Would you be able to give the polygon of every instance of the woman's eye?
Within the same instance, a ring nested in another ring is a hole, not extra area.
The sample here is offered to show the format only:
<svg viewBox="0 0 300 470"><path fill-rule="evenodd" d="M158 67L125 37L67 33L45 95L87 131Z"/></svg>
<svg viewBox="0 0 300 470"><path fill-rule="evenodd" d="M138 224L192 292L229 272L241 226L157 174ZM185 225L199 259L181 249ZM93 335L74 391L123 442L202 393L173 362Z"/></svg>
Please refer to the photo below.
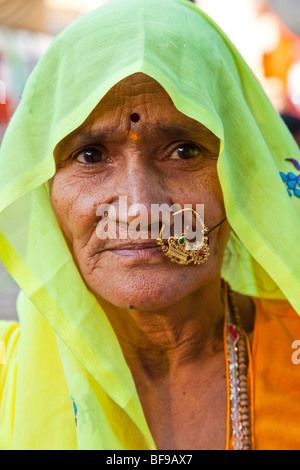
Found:
<svg viewBox="0 0 300 470"><path fill-rule="evenodd" d="M197 146L196 145L188 144L183 144L179 146L172 153L171 158L174 159L190 159L198 155L199 154L199 150Z"/></svg>
<svg viewBox="0 0 300 470"><path fill-rule="evenodd" d="M78 162L86 164L90 164L97 163L101 161L102 161L103 155L100 149L92 148L91 149L87 149L82 151L75 156L75 158Z"/></svg>

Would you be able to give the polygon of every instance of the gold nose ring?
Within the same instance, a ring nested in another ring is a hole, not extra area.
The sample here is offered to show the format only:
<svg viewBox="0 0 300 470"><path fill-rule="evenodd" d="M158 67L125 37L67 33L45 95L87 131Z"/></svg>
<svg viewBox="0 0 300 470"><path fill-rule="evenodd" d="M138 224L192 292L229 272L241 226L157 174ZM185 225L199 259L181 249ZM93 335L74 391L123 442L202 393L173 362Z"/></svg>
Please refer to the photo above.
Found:
<svg viewBox="0 0 300 470"><path fill-rule="evenodd" d="M193 208L185 208L173 213L173 216L188 210L192 211L197 220L203 225L202 234L203 232L203 238L202 243L198 241L191 246L191 245L187 239L187 234L185 229L179 237L177 234L169 237L166 245L162 238L163 231L165 227L165 223L160 230L159 236L156 240L157 244L161 246L162 250L167 257L173 262L180 265L187 265L193 263L197 265L203 264L209 257L209 240L208 236L209 230L205 225L198 213Z"/></svg>

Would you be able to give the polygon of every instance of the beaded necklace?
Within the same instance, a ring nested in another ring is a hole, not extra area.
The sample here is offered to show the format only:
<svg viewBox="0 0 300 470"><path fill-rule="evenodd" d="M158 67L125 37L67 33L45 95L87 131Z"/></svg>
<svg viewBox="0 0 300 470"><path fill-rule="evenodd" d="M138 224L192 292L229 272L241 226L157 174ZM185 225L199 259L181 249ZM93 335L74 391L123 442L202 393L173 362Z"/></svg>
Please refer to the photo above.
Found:
<svg viewBox="0 0 300 470"><path fill-rule="evenodd" d="M235 303L234 296L228 284L224 283L225 305L228 306L225 321L225 350L227 358L229 386L230 428L232 439L232 445L234 450L252 450L251 433L251 426L248 395L247 376L249 357L248 340L246 332L244 331L238 309Z"/></svg>

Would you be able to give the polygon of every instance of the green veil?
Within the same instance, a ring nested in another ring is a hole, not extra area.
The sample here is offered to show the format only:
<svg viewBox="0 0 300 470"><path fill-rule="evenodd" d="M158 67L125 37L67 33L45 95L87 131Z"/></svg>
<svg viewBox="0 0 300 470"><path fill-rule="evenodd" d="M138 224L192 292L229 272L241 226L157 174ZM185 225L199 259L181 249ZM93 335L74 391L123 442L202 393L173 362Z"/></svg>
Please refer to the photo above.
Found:
<svg viewBox="0 0 300 470"><path fill-rule="evenodd" d="M112 86L130 74L142 72L154 78L163 86L181 112L202 123L221 140L218 172L223 192L227 216L232 232L223 263L222 274L234 290L247 295L276 299L287 299L300 315L300 200L295 189L300 180L291 159L300 162L299 149L254 76L234 46L217 25L193 4L184 0L114 0L108 4L81 18L55 39L29 79L19 106L10 123L0 150L0 255L7 269L22 289L18 302L21 330L18 383L23 385L22 393L16 385L16 419L20 421L18 431L12 438L14 447L32 447L32 434L45 447L46 436L40 436L30 423L32 433L23 431L21 420L39 421L45 410L45 399L50 410L58 404L40 387L40 405L36 400L29 383L46 383L57 380L66 381L64 391L71 396L78 415L78 426L67 439L75 439L79 448L155 448L147 427L131 376L114 333L104 313L84 284L65 242L50 204L48 182L55 172L53 151L57 143L81 124ZM295 185L289 194L279 172L285 175L293 172ZM64 441L59 430L51 445ZM71 399L67 407L67 422L72 414ZM94 421L105 423L99 431ZM50 353L54 364L46 362ZM49 367L47 378L43 367Z"/></svg>

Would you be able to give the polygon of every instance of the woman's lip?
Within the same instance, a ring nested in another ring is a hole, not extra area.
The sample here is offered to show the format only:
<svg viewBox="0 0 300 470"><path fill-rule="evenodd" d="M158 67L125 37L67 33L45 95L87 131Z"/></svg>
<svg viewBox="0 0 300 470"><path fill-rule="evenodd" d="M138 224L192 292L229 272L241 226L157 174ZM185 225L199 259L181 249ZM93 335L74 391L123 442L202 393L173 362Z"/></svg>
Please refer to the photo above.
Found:
<svg viewBox="0 0 300 470"><path fill-rule="evenodd" d="M154 248L158 247L158 244L153 242L154 243L139 243L133 244L135 243L125 245L121 245L110 248L107 248L111 250L116 250L120 251L125 250L140 250Z"/></svg>
<svg viewBox="0 0 300 470"><path fill-rule="evenodd" d="M132 258L142 260L146 260L158 255L162 254L161 246L156 245L133 245L131 246L123 247L106 250L117 256L127 258Z"/></svg>

